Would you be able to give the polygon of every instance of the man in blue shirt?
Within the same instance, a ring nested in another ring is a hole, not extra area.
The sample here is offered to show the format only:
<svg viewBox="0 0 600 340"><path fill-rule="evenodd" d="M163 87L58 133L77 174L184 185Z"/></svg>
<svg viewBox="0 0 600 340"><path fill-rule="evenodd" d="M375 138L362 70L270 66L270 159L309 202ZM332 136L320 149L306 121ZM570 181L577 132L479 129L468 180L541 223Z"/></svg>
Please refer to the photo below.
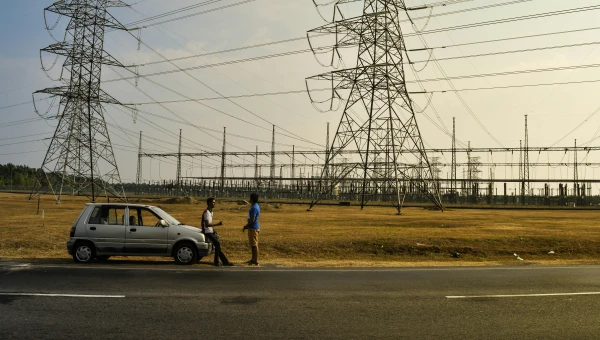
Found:
<svg viewBox="0 0 600 340"><path fill-rule="evenodd" d="M259 266L258 259L258 237L260 229L259 221L260 209L258 202L258 194L252 193L250 196L250 200L251 206L248 215L247 220L247 224L244 226L242 231L248 230L248 236L249 244L251 248L252 252L252 259L246 262L247 264Z"/></svg>

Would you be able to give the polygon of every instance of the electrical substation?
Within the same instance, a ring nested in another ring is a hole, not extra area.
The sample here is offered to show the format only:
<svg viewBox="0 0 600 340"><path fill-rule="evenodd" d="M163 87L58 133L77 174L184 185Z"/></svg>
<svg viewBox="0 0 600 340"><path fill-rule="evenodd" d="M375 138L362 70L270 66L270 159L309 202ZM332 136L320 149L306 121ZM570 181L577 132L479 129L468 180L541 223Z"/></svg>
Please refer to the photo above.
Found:
<svg viewBox="0 0 600 340"><path fill-rule="evenodd" d="M193 149L184 137L193 130L181 129L173 132L178 149L171 152L158 152L144 146L153 133L139 130L135 183L122 181L111 140L111 129L104 116L106 105L119 106L135 118L146 113L140 106L159 105L169 111L163 102L129 103L129 99L114 96L103 90L102 68L121 69L129 74L120 78L136 86L140 80L147 80L165 91L179 93L182 102L201 102L149 79L160 72L142 74L139 65L124 65L105 49L104 38L113 31L126 32L133 47L143 45L162 58L159 62L176 67L167 73L182 73L214 91L217 97L253 115L258 115L189 73L195 68L180 66L174 62L185 58L170 59L148 45L140 36L148 22L180 13L174 12L127 25L122 24L109 13L114 7L129 8L129 4L116 0L68 0L57 2L44 10L69 19L63 40L44 48L42 52L64 57L61 86L35 91L34 97L42 95L58 99L57 115L37 113L44 117L56 119L58 124L41 165L38 184L31 193L52 192L60 203L61 195L87 195L93 202L98 196L127 200L130 196L148 195L244 198L257 191L263 198L306 203L310 208L322 201L363 207L370 204L392 205L400 212L404 204L427 205L439 210L455 205L518 206L591 206L600 204L600 193L593 187L599 182L594 169L599 166L600 145L596 147L597 135L578 142L570 132L553 145L539 146L529 141L530 131L542 125L524 113L522 121L513 122L512 136L520 136L509 146L502 145L468 108L477 123L496 145L475 145L455 117L440 117L430 104L436 91L427 91L421 85L432 79L407 80L406 74L419 63L439 68L453 93L460 94L439 64L444 58L436 58L431 51L426 60L415 60L413 52L433 50L420 35L430 31L404 33L400 23L431 18L434 9L466 1L447 1L409 8L403 0L363 0L361 16L344 16L344 7L357 0L337 0L324 9L316 7L327 23L317 28L307 28L306 37L309 50L324 67L337 67L332 71L302 79L307 88L301 91L315 108L324 111L339 109L341 116L331 117L338 122L313 128L325 132L320 141L312 141L309 148L305 137L275 124L269 124L270 133L260 130L261 140L270 139L271 147L260 149L247 139L245 152L229 147L227 126L220 131L222 150ZM419 125L427 109L432 109L440 122L434 122L441 130L435 136L421 133ZM176 171L159 179L149 177L148 162L175 164ZM346 67L343 55L348 48L357 51L356 66ZM491 20L447 29L456 30L503 23ZM522 20L569 13L564 11L512 18ZM421 37L422 46L407 46L406 35ZM299 145L279 144L281 135L294 138ZM420 108L413 99L414 95L429 98L428 103ZM448 12L452 14L477 10L489 10L490 5ZM443 140L447 147L430 147L430 139ZM549 68L521 71L525 73L554 71ZM524 36L499 39L504 41L532 38ZM523 1L511 1L493 6L509 6ZM499 74L478 74L470 77L493 77ZM322 43L323 36L331 36L329 44ZM187 174L186 169L196 168L196 174ZM576 64L573 69L593 66ZM574 8L574 12L594 9ZM188 127L195 122L183 121ZM452 124L451 130L442 121Z"/></svg>

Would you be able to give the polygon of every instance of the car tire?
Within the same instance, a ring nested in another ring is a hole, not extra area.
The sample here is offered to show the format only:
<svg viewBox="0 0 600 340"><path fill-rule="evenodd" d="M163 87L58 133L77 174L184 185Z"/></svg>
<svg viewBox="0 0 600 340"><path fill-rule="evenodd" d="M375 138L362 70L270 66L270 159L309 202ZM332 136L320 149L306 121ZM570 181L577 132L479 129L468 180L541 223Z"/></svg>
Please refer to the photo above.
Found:
<svg viewBox="0 0 600 340"><path fill-rule="evenodd" d="M190 265L197 262L198 256L198 252L195 245L188 242L184 242L179 244L176 248L174 252L174 259L176 264L183 265Z"/></svg>
<svg viewBox="0 0 600 340"><path fill-rule="evenodd" d="M110 257L110 255L98 255L97 257L96 255L96 260L102 262L107 261Z"/></svg>
<svg viewBox="0 0 600 340"><path fill-rule="evenodd" d="M96 251L94 245L90 242L80 242L75 245L75 248L73 254L73 260L77 263L91 263L96 256Z"/></svg>

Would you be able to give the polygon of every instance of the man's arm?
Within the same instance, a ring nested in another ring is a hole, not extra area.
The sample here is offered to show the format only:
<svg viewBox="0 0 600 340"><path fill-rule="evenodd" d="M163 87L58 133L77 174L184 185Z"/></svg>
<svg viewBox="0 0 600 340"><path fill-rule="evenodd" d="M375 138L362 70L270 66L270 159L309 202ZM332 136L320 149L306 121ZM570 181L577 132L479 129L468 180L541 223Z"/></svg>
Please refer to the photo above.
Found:
<svg viewBox="0 0 600 340"><path fill-rule="evenodd" d="M202 217L202 218L204 222L206 227L209 227L220 226L224 223L221 221L220 221L217 223L213 223L211 218L211 222L208 222L208 219L206 217L206 213L204 213Z"/></svg>
<svg viewBox="0 0 600 340"><path fill-rule="evenodd" d="M249 220L248 219L248 223L244 226L242 231L244 231L249 228L249 226L255 222L256 218L256 216L251 216Z"/></svg>
<svg viewBox="0 0 600 340"><path fill-rule="evenodd" d="M249 212L249 218L247 224L243 227L242 231L244 231L250 227L256 220L257 216L257 212L255 209L251 208Z"/></svg>

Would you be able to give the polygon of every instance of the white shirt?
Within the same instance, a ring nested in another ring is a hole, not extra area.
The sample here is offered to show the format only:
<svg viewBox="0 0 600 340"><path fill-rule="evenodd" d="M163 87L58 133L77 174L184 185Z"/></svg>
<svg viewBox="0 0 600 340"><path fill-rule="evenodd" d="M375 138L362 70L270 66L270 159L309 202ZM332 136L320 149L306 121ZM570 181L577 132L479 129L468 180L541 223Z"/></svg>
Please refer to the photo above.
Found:
<svg viewBox="0 0 600 340"><path fill-rule="evenodd" d="M214 230L212 226L210 226L212 223L213 215L212 211L208 210L207 209L203 215L203 225L205 226L204 231L205 234L214 233Z"/></svg>

